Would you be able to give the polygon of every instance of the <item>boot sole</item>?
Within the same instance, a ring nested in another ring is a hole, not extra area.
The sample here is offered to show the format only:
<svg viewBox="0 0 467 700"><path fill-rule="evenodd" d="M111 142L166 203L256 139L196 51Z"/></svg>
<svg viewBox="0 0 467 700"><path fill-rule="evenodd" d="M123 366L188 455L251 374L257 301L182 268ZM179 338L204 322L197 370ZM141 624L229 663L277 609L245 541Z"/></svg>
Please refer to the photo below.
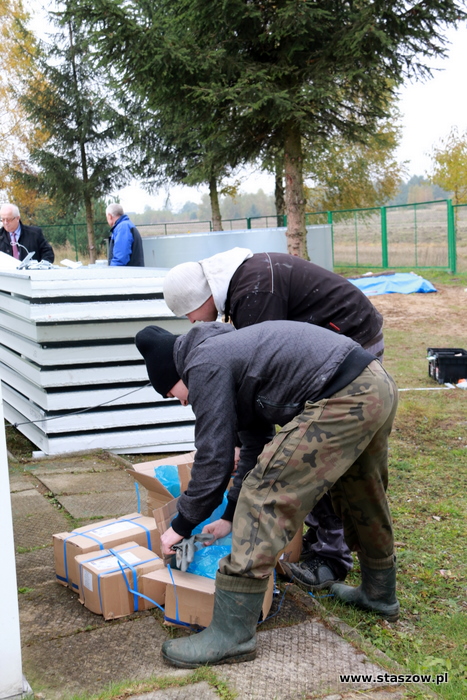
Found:
<svg viewBox="0 0 467 700"><path fill-rule="evenodd" d="M306 582L302 581L293 574L286 564L281 561L281 565L286 572L288 576L290 576L294 584L295 584L307 592L319 591L326 588L330 588L333 584L338 583L343 583L345 580L336 579L328 580L320 584L312 585L314 584L307 584Z"/></svg>
<svg viewBox="0 0 467 700"><path fill-rule="evenodd" d="M339 599L341 603L345 604L350 605L355 608L363 611L372 613L383 619L387 620L389 622L395 622L399 619L400 615L400 610L397 610L397 612L391 613L386 613L370 607L366 607L362 605L358 605L354 603L347 603Z"/></svg>
<svg viewBox="0 0 467 700"><path fill-rule="evenodd" d="M338 601L345 605L353 606L353 608L372 613L390 622L396 622L400 616L400 607L399 603L391 604L393 610L386 610L378 609L377 602L373 606L369 603L361 602L349 599L347 600L336 592L331 592Z"/></svg>
<svg viewBox="0 0 467 700"><path fill-rule="evenodd" d="M227 664L233 664L251 661L255 659L257 655L257 651L255 649L254 651L234 656L224 658L214 661L208 661L197 663L191 663L171 658L163 652L161 652L163 659L170 664L180 668L196 668L205 666L209 666Z"/></svg>

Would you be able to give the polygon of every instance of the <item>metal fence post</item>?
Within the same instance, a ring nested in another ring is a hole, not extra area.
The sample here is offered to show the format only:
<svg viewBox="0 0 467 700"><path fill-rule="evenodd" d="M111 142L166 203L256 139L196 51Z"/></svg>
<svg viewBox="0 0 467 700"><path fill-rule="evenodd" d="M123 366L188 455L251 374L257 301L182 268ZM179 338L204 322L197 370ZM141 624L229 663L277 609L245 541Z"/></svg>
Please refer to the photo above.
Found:
<svg viewBox="0 0 467 700"><path fill-rule="evenodd" d="M74 243L75 251L75 257L77 263L79 259L78 247L77 236L76 228L76 224L73 224Z"/></svg>
<svg viewBox="0 0 467 700"><path fill-rule="evenodd" d="M334 269L334 242L333 221L333 215L332 211L327 211L327 222L331 227L331 241L332 259L332 263Z"/></svg>
<svg viewBox="0 0 467 700"><path fill-rule="evenodd" d="M447 201L447 222L448 244L448 261L449 271L454 274L457 272L457 262L456 239L456 227L454 207L451 199Z"/></svg>
<svg viewBox="0 0 467 700"><path fill-rule="evenodd" d="M382 265L383 269L387 269L389 267L388 256L388 243L387 220L387 209L384 205L380 208L381 218L381 235L382 257Z"/></svg>

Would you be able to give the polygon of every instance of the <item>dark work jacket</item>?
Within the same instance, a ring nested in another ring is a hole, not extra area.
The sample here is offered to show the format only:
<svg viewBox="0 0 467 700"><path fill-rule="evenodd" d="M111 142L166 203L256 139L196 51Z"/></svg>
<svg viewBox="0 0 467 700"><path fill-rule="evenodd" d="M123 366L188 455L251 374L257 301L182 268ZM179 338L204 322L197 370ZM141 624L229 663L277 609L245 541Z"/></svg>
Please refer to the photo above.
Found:
<svg viewBox="0 0 467 700"><path fill-rule="evenodd" d="M307 401L316 402L329 397L350 383L375 358L352 340L314 325L287 321L275 321L262 323L237 331L229 323L198 323L188 333L177 338L174 345L174 359L177 372L189 390L188 398L196 418L195 425L196 452L188 489L180 496L177 506L179 514L171 524L176 533L188 537L195 526L209 516L220 503L231 476L237 432L248 447L248 454L241 459L228 498L232 514L240 491L242 478L253 468L259 455L270 438L273 425L284 426L301 413Z"/></svg>
<svg viewBox="0 0 467 700"><path fill-rule="evenodd" d="M381 329L383 321L381 314L358 288L346 279L313 263L292 255L268 252L255 254L239 265L230 282L225 307L226 316L231 318L235 328L242 328L268 320L290 320L310 323L349 337L363 345L375 337Z"/></svg>
<svg viewBox="0 0 467 700"><path fill-rule="evenodd" d="M21 232L18 241L18 247L20 256L20 260L24 260L29 252L35 252L34 259L38 261L45 260L53 264L55 258L53 249L43 235L41 228L34 226L29 226L25 225L20 221ZM0 251L12 256L12 250L10 233L2 227L0 230Z"/></svg>

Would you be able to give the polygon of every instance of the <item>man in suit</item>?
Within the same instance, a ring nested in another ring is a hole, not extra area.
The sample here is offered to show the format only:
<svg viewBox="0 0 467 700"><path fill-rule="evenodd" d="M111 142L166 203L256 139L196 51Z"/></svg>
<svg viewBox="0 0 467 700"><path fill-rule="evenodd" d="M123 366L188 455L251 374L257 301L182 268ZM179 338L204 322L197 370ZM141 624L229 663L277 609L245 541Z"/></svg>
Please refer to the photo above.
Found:
<svg viewBox="0 0 467 700"><path fill-rule="evenodd" d="M0 251L12 256L20 261L24 259L30 252L34 252L34 259L40 262L43 260L54 263L54 252L52 247L45 238L40 227L24 225L21 221L19 209L16 205L9 203L4 203L0 209L0 217L2 225L0 229Z"/></svg>

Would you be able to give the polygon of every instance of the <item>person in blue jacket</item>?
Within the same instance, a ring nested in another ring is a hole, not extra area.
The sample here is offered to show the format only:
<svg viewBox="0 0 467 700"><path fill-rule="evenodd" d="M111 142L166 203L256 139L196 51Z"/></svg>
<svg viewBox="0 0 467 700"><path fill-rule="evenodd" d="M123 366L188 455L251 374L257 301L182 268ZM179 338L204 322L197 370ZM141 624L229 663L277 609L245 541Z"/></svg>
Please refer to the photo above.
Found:
<svg viewBox="0 0 467 700"><path fill-rule="evenodd" d="M141 235L136 227L125 213L122 206L117 203L113 203L107 206L106 211L107 222L111 228L111 233L109 237L108 258L108 262L109 266L139 266L144 267L144 259Z"/></svg>

